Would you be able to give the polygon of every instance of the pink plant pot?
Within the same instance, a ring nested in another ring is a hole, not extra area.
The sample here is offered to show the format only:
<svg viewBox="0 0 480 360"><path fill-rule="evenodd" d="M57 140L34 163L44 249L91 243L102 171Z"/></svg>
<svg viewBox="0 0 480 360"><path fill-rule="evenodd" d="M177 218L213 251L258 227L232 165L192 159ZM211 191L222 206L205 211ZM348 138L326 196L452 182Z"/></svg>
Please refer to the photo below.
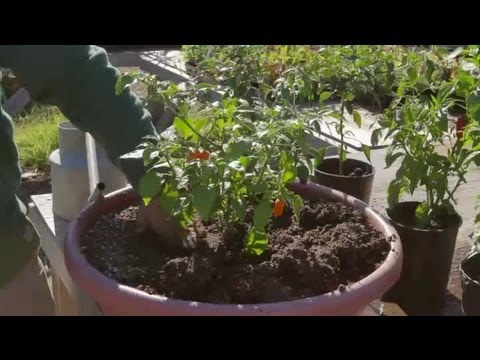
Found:
<svg viewBox="0 0 480 360"><path fill-rule="evenodd" d="M284 316L344 316L361 315L367 306L373 301L381 298L396 282L400 278L402 262L402 249L400 240L395 230L384 217L375 212L364 202L333 189L310 183L306 184L293 183L290 189L308 200L326 200L337 201L362 211L372 225L390 239L391 248L384 262L372 273L363 279L349 286L342 292L337 290L318 296L292 301L273 303L251 304L216 304L179 300L156 295L151 295L131 287L123 285L104 275L87 262L80 249L80 241L83 236L102 214L114 212L139 203L139 198L129 187L109 194L105 198L86 207L71 224L64 248L66 266L73 280L79 288L95 300L106 315L153 316Z"/></svg>

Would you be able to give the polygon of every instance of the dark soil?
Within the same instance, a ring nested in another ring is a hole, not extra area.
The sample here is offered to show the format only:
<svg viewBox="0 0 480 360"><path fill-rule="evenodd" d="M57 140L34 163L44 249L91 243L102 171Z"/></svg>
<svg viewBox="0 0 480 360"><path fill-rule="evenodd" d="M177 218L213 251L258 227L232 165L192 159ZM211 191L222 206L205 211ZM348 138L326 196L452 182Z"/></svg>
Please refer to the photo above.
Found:
<svg viewBox="0 0 480 360"><path fill-rule="evenodd" d="M40 194L51 193L51 182L50 175L46 172L29 168L22 169L22 174L20 191L18 195L21 200L27 205L30 201L30 196Z"/></svg>
<svg viewBox="0 0 480 360"><path fill-rule="evenodd" d="M343 171L343 175L350 177L361 177L371 175L374 169L369 164L358 161L351 161L348 159L344 162ZM329 159L329 161L324 161L318 168L318 170L326 173L336 175L340 175L339 168L339 163L338 159Z"/></svg>
<svg viewBox="0 0 480 360"><path fill-rule="evenodd" d="M267 250L260 256L246 255L243 251L243 240L248 229L247 224L239 224L231 234L221 235L215 222L197 222L197 248L186 250L172 249L161 243L156 236L150 233L139 234L135 232L136 207L131 207L119 213L103 216L83 239L82 250L89 262L101 272L119 282L153 294L160 294L171 298L216 303L261 303L291 300L319 295L337 289L344 291L348 286L372 273L384 260L390 248L390 244L381 233L370 227L360 212L337 203L317 203L306 206L302 213L300 227L295 224L290 209L281 217L271 221L268 229L269 243Z"/></svg>
<svg viewBox="0 0 480 360"><path fill-rule="evenodd" d="M410 227L416 228L416 216L415 212L416 206L420 203L414 202L403 202L397 204L391 209L387 210L388 214L393 221L399 224ZM446 215L439 216L431 220L431 222L425 230L443 230L449 228L458 227L462 220L458 215L452 215L444 214Z"/></svg>

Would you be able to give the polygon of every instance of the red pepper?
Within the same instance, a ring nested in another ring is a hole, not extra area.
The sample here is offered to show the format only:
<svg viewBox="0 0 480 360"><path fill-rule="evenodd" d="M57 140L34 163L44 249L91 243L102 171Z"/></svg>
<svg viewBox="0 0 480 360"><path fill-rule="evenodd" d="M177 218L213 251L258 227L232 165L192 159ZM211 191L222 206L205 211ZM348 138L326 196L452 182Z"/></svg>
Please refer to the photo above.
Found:
<svg viewBox="0 0 480 360"><path fill-rule="evenodd" d="M208 151L194 151L190 153L187 159L189 161L194 160L192 159L208 160L210 155Z"/></svg>
<svg viewBox="0 0 480 360"><path fill-rule="evenodd" d="M457 118L456 125L456 131L457 139L460 140L462 139L464 131L464 129L466 126L468 122L464 114L463 114Z"/></svg>
<svg viewBox="0 0 480 360"><path fill-rule="evenodd" d="M276 199L273 209L273 215L276 217L278 217L282 215L284 210L285 204L285 202L284 201L280 199Z"/></svg>

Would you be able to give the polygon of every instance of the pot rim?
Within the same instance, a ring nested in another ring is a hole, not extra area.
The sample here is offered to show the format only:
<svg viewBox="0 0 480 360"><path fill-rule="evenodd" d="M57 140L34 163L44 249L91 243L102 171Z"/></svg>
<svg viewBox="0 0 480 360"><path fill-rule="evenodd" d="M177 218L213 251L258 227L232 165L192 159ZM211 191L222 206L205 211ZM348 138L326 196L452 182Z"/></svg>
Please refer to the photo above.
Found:
<svg viewBox="0 0 480 360"><path fill-rule="evenodd" d="M468 281L473 283L480 287L480 281L472 279L470 275L465 271L464 267L469 261L473 261L472 258L476 258L478 257L479 258L474 260L476 260L480 263L480 252L476 251L475 251L467 255L465 259L463 259L459 266L462 276L464 276Z"/></svg>
<svg viewBox="0 0 480 360"><path fill-rule="evenodd" d="M58 129L64 131L74 131L79 132L79 130L74 124L69 121L61 121L57 126Z"/></svg>
<svg viewBox="0 0 480 360"><path fill-rule="evenodd" d="M92 225L98 216L109 211L101 210L99 204L115 197L123 197L132 203L139 198L129 186L106 195L104 199L96 203L91 203L73 220L65 243L64 252L66 266L73 280L82 283L80 287L85 289L90 295L94 293L100 297L110 299L115 298L117 302L122 298L126 301L134 301L150 308L161 301L163 308L168 308L170 312L178 311L196 313L200 311L211 311L216 314L228 314L241 312L267 315L274 312L284 312L286 308L298 307L308 314L308 309L320 306L326 309L330 309L334 312L343 306L350 307L355 303L369 300L378 299L399 279L402 265L403 252L400 237L395 229L384 216L375 211L367 204L351 196L336 190L312 183L304 184L298 182L291 184L291 190L304 197L314 200L324 199L340 201L363 212L368 219L379 224L379 228L391 244L390 250L380 266L367 276L348 286L343 292L337 289L327 293L302 299L267 303L245 304L218 304L196 301L183 300L157 295L151 295L145 292L120 283L104 274L88 263L80 249L80 241L82 236Z"/></svg>
<svg viewBox="0 0 480 360"><path fill-rule="evenodd" d="M350 158L348 158L344 161L354 161L362 163L367 165L371 167L372 171L371 173L367 175L363 175L359 177L351 177L343 175L335 174L319 170L316 168L314 172L318 173L332 177L336 177L346 179L352 179L352 181L356 179L365 179L370 177L374 177L375 173L376 175L376 170L374 166L370 163L362 160ZM334 155L336 156L331 156L325 157L323 161L328 160L338 160L339 156Z"/></svg>
<svg viewBox="0 0 480 360"><path fill-rule="evenodd" d="M463 224L463 218L457 212L456 216L459 220L458 225L453 225L443 229L424 229L413 226L407 225L405 225L396 221L392 219L389 212L393 209L389 208L386 208L385 210L388 221L395 224L395 226L397 226L402 229L414 230L415 231L425 233L440 233L445 232L449 230L457 228L459 229ZM398 204L412 203L416 203L420 204L420 202L418 201L403 201L393 205L395 206Z"/></svg>

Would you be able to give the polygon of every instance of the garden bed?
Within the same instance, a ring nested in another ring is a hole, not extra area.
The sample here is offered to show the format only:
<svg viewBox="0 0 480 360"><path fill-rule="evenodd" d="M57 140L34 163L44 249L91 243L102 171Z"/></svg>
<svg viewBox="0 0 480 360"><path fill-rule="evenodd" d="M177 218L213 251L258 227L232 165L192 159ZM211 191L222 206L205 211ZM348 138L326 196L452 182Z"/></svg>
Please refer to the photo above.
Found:
<svg viewBox="0 0 480 360"><path fill-rule="evenodd" d="M33 195L44 194L51 193L52 190L51 185L51 179L49 173L45 171L28 168L22 168L22 177L20 190L19 195L20 199L27 205L30 201L30 197Z"/></svg>

